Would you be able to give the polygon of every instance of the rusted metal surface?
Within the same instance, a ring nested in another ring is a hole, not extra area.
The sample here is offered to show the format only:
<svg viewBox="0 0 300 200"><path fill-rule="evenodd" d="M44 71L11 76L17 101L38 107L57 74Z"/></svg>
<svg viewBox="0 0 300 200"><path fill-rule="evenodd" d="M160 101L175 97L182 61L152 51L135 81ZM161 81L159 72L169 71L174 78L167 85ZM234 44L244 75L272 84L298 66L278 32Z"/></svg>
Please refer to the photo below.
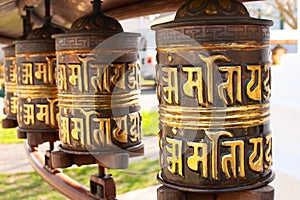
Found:
<svg viewBox="0 0 300 200"><path fill-rule="evenodd" d="M12 128L17 126L17 75L16 70L17 70L16 66L15 49L15 45L11 45L4 48L3 47L4 54L5 82L4 80L5 88L4 109L4 113L6 117L2 122L2 127L5 128Z"/></svg>
<svg viewBox="0 0 300 200"><path fill-rule="evenodd" d="M157 69L159 109L161 130L159 134L160 158L162 168L157 179L166 186L184 191L195 192L216 192L245 190L264 186L273 180L272 165L272 137L270 129L270 100L271 85L269 51L269 27L273 24L270 20L251 19L245 7L237 1L229 1L208 0L204 1L191 1L180 8L174 21L154 26L158 49L158 62Z"/></svg>
<svg viewBox="0 0 300 200"><path fill-rule="evenodd" d="M96 199L89 195L90 192L89 189L83 186L79 183L75 181L61 172L60 170L55 170L51 171L44 167L45 165L43 156L40 152L39 153L37 148L26 145L26 154L30 163L37 173L48 183L56 190L67 197L71 199L77 199L92 200Z"/></svg>
<svg viewBox="0 0 300 200"><path fill-rule="evenodd" d="M62 33L62 30L52 27L51 22L49 0L45 0L46 9L45 22L43 27L35 29L29 32L26 39L16 41L16 62L18 74L17 83L18 113L18 132L21 133L27 134L28 142L31 145L37 145L49 141L54 142L58 137L58 124L57 120L58 110L58 106L56 78L56 66L55 41L51 37L52 34Z"/></svg>
<svg viewBox="0 0 300 200"><path fill-rule="evenodd" d="M90 153L95 156L101 154L105 155L123 153L124 151L135 152L144 147L141 138L141 118L139 101L140 89L140 68L137 63L137 47L139 34L131 33L125 33L117 20L106 16L102 14L100 1L93 1L93 10L91 15L80 18L74 22L69 33L55 35L56 43L59 106L60 110L60 139L62 143L61 150L67 153L82 154Z"/></svg>

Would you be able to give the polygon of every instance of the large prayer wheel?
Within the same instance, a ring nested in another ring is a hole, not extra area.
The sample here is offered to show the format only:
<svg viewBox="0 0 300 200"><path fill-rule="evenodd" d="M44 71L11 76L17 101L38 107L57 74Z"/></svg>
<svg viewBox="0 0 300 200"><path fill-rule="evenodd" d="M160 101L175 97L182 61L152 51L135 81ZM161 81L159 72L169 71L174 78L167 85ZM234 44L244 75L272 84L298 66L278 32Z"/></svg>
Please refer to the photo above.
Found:
<svg viewBox="0 0 300 200"><path fill-rule="evenodd" d="M3 48L4 54L4 67L5 79L4 83L5 87L4 110L4 114L6 115L5 119L2 122L2 127L5 128L12 128L17 126L17 70L15 62L16 62L15 53L15 45L11 45Z"/></svg>
<svg viewBox="0 0 300 200"><path fill-rule="evenodd" d="M157 88L161 129L159 138L161 171L158 175L158 180L165 186L189 192L216 192L244 190L259 187L267 184L273 180L272 165L272 137L270 129L270 106L271 82L269 54L269 28L273 21L251 18L243 3L233 0L194 0L188 2L179 9L174 21L153 26L156 33L158 57L157 74Z"/></svg>
<svg viewBox="0 0 300 200"><path fill-rule="evenodd" d="M58 112L58 100L57 95L58 91L56 83L56 65L55 40L51 38L52 34L62 33L62 30L51 25L50 8L50 2L47 0L45 1L46 9L46 14L44 26L31 31L25 40L20 40L15 42L16 46L16 60L18 71L17 87L18 99L18 134L19 138L27 138L29 144L36 145L49 141L53 142L58 140L58 124L57 120Z"/></svg>
<svg viewBox="0 0 300 200"><path fill-rule="evenodd" d="M140 89L140 68L137 63L138 54L137 50L139 34L124 32L119 22L112 18L103 15L101 8L101 2L98 0L92 2L93 6L93 10L92 14L78 19L73 24L69 33L55 35L56 43L59 106L60 112L60 132L61 150L67 153L74 154L112 154L126 151L133 152L140 151L144 148L141 139L141 118L139 101Z"/></svg>

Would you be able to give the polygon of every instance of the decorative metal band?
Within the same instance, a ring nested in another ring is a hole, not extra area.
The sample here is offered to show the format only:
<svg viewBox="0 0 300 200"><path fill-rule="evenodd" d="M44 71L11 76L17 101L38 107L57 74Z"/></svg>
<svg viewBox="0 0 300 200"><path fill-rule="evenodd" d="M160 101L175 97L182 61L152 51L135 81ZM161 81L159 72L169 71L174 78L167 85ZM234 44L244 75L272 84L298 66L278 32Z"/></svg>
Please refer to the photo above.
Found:
<svg viewBox="0 0 300 200"><path fill-rule="evenodd" d="M5 58L14 57L15 53L15 45L9 45L11 46L4 47L3 50L4 52L4 56Z"/></svg>
<svg viewBox="0 0 300 200"><path fill-rule="evenodd" d="M59 94L59 107L70 108L81 108L84 104L84 108L93 108L110 109L114 107L124 107L135 106L139 106L139 101L140 93L141 92L137 91L136 92L127 94L123 94L103 95L77 95L63 94Z"/></svg>
<svg viewBox="0 0 300 200"><path fill-rule="evenodd" d="M86 38L79 37L61 38L57 38L56 41L56 48L57 50L68 49L75 49L77 48L82 49L86 49L91 48L91 49L95 47L102 42L103 42L104 38L98 37L93 37L89 36L91 37L84 37Z"/></svg>
<svg viewBox="0 0 300 200"><path fill-rule="evenodd" d="M218 108L202 108L173 106L167 105L169 106L161 105L159 106L160 110L160 122L165 126L173 127L196 130L205 129L228 128L246 128L252 126L258 126L267 123L270 119L270 103L255 105L247 106L236 107Z"/></svg>
<svg viewBox="0 0 300 200"><path fill-rule="evenodd" d="M80 35L72 34L61 34L54 36L56 39L56 50L60 51L61 50L67 50L82 49L82 50L98 48L96 47L98 46L102 48L107 48L111 49L112 46L116 49L125 49L136 48L138 45L138 40L139 34L129 33L121 33L114 36L96 35L83 35L85 34ZM65 38L58 38L60 37L64 36L63 37Z"/></svg>
<svg viewBox="0 0 300 200"><path fill-rule="evenodd" d="M56 54L54 53L40 53L36 52L38 53L29 53L31 54L25 53L19 53L15 55L18 57L33 57L38 56L45 57L54 56L55 58Z"/></svg>
<svg viewBox="0 0 300 200"><path fill-rule="evenodd" d="M159 47L157 50L158 53L163 53L176 52L174 53L182 52L197 51L210 50L214 50L219 51L224 50L225 47L227 51L228 50L259 50L263 48L269 48L270 45L267 43L263 43L250 42L246 43L229 43L209 44L204 44L197 46L192 44L188 44L176 45L164 47Z"/></svg>
<svg viewBox="0 0 300 200"><path fill-rule="evenodd" d="M17 84L15 83L5 82L5 91L11 91L15 92L17 89Z"/></svg>
<svg viewBox="0 0 300 200"><path fill-rule="evenodd" d="M166 27L157 31L157 42L158 46L165 45L170 45L192 43L198 42L199 43L208 43L206 42L220 43L223 41L229 42L230 41L234 42L239 41L253 41L268 42L270 38L270 34L269 27L263 25L261 26L253 25L199 25L195 24L190 26L174 27L174 23L172 27Z"/></svg>
<svg viewBox="0 0 300 200"><path fill-rule="evenodd" d="M22 86L18 85L17 88L17 93L19 98L57 98L57 95L58 91L56 86L47 86L49 85L41 86L42 85L36 86Z"/></svg>
<svg viewBox="0 0 300 200"><path fill-rule="evenodd" d="M112 49L100 48L99 49L95 48L96 49L92 49L76 50L66 50L56 51L56 55L58 56L65 55L84 54L88 54L96 52L99 53L106 53L104 54L117 53L123 55L124 53L129 54L137 54L137 49L132 49L116 50Z"/></svg>
<svg viewBox="0 0 300 200"><path fill-rule="evenodd" d="M55 44L54 40L35 40L29 41L24 40L20 41L17 41L16 44L16 54L24 54L29 53L27 54L43 52L44 53L48 53L53 54L51 53L55 52Z"/></svg>
<svg viewBox="0 0 300 200"><path fill-rule="evenodd" d="M8 56L10 57L6 57L4 58L5 62L7 60L13 60L17 58L14 56Z"/></svg>

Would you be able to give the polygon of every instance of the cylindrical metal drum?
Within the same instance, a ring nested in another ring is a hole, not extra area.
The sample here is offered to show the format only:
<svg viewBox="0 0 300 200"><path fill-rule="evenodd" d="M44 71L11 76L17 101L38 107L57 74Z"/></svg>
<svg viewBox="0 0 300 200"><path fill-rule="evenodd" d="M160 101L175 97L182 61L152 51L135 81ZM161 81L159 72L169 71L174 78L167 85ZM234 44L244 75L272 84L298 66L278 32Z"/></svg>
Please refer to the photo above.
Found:
<svg viewBox="0 0 300 200"><path fill-rule="evenodd" d="M4 110L4 115L5 113L6 117L2 122L2 127L5 128L12 128L17 126L17 70L16 66L15 49L15 45L11 45L3 48L4 54L4 67L5 79L4 83L5 87Z"/></svg>
<svg viewBox="0 0 300 200"><path fill-rule="evenodd" d="M157 76L160 122L161 128L159 141L160 153L161 171L158 176L159 181L166 186L184 191L199 192L211 192L234 191L254 188L265 185L273 180L272 165L272 138L270 128L270 99L271 85L269 53L269 28L272 24L272 21L251 18L245 7L239 1L231 0L222 1L218 0L193 0L182 6L177 13L175 21L151 27L156 31L158 57Z"/></svg>
<svg viewBox="0 0 300 200"><path fill-rule="evenodd" d="M137 63L138 54L137 50L139 34L133 33L125 33L118 21L102 14L101 9L101 4L99 0L92 1L94 9L91 15L80 18L74 22L69 33L55 35L56 43L59 106L60 112L60 140L62 143L62 151L69 153L95 154L104 153L109 154L126 150L135 152L143 149L143 144L141 140L141 118L139 101L140 89L140 68Z"/></svg>
<svg viewBox="0 0 300 200"><path fill-rule="evenodd" d="M0 90L3 91L4 89L5 76L5 72L4 63L3 64L0 60Z"/></svg>
<svg viewBox="0 0 300 200"><path fill-rule="evenodd" d="M51 38L52 34L62 33L62 30L52 27L49 20L46 20L45 26L34 30L29 33L26 40L16 41L16 59L18 71L17 91L18 95L18 135L22 135L22 132L27 138L29 144L40 144L47 141L51 141L53 142L58 139L58 122L57 124L58 108L57 90L56 79L56 65L55 40Z"/></svg>
<svg viewBox="0 0 300 200"><path fill-rule="evenodd" d="M18 101L17 92L17 71L15 51L15 46L14 44L3 48L4 54L4 68L5 74L4 72L5 77L4 82L5 87L4 110L4 114L6 114L6 118L2 120L2 127L5 128L13 128L18 126L17 117L17 99ZM26 12L26 16L22 16L23 22L23 35L19 37L19 40L25 39L28 33L32 30L31 17L31 11L32 7L26 6L25 5L24 9Z"/></svg>

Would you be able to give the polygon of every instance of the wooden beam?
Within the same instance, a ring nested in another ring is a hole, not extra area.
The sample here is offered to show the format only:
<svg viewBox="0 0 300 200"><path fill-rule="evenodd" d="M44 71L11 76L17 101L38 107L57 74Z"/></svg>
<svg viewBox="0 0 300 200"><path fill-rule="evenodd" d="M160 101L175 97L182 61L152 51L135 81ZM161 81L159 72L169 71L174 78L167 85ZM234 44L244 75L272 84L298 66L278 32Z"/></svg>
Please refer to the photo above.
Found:
<svg viewBox="0 0 300 200"><path fill-rule="evenodd" d="M12 44L15 39L16 38L12 38L0 35L0 44L4 44L8 45Z"/></svg>
<svg viewBox="0 0 300 200"><path fill-rule="evenodd" d="M169 12L176 12L180 7L182 5L188 1L189 0L144 0L137 3L127 5L122 7L118 7L113 9L104 10L105 14L118 20L122 20L137 17L145 16L155 14L159 14ZM256 1L260 1L258 0L240 0L243 2Z"/></svg>
<svg viewBox="0 0 300 200"><path fill-rule="evenodd" d="M147 1L142 1L138 3L133 4L122 7L120 7L110 10L106 10L104 11L106 15L110 16L118 20L128 19L131 18L143 16L154 14L157 14L176 11L182 5L189 0L166 0L162 1L158 0L149 0Z"/></svg>

